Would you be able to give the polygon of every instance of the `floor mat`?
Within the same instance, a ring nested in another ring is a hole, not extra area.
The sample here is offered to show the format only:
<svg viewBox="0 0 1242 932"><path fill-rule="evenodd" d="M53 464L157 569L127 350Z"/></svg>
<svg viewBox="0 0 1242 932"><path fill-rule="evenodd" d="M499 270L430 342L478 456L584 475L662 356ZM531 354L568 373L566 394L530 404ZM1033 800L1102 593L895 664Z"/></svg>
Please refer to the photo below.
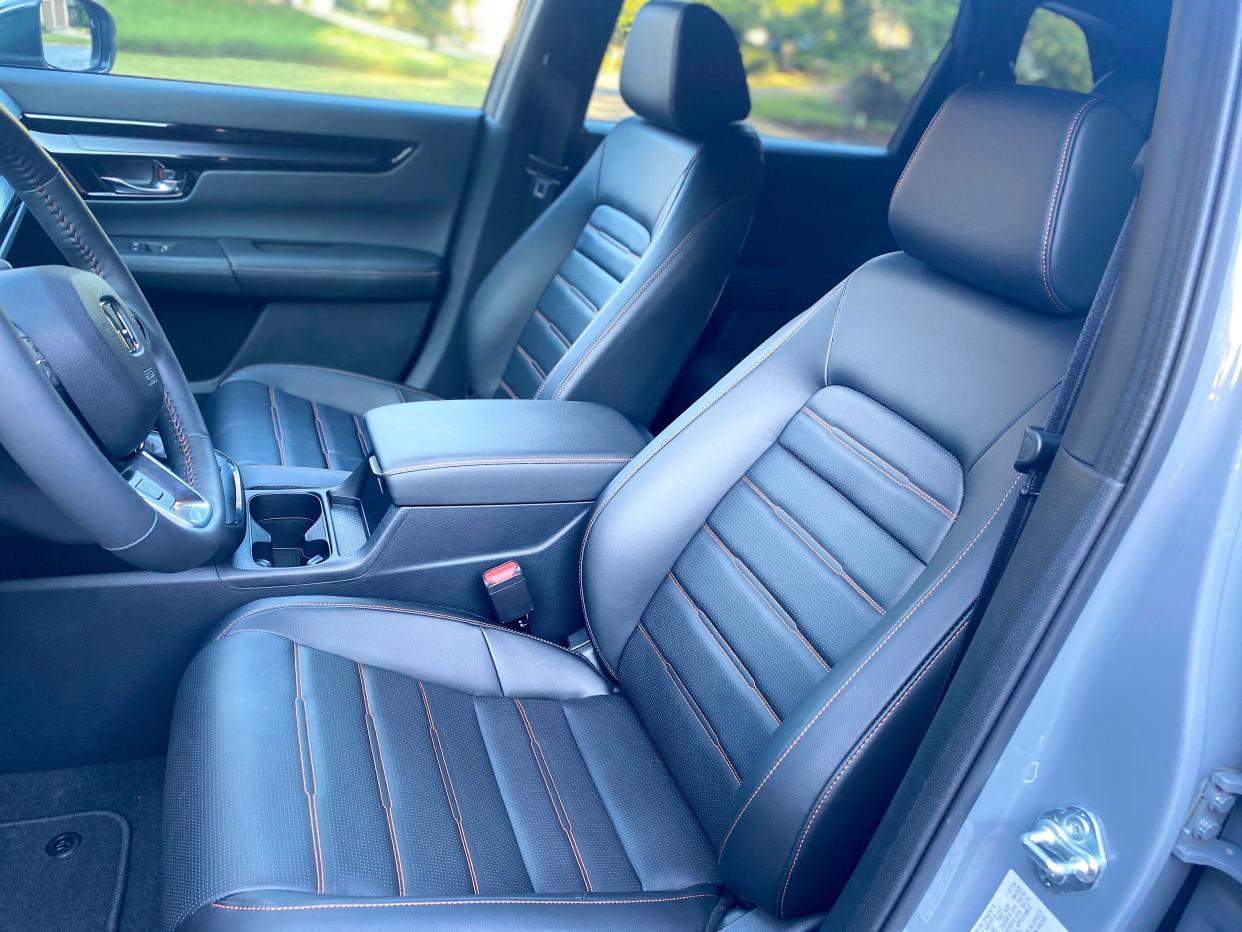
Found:
<svg viewBox="0 0 1242 932"><path fill-rule="evenodd" d="M5 880L0 886L0 928L7 930L115 930L118 925L125 884L130 846L130 830L126 820L115 812L97 811L0 823L0 874Z"/></svg>
<svg viewBox="0 0 1242 932"><path fill-rule="evenodd" d="M72 816L76 813L109 812L122 816L129 828L128 868L120 915L119 932L150 932L158 927L158 890L160 851L160 823L164 766L163 758L39 772L0 775L0 823L24 822ZM17 925L0 901L0 931L32 929ZM0 899L9 895L10 870L0 865ZM44 922L32 928L54 930L62 928L51 922ZM44 829L43 846L60 830ZM79 928L71 924L63 928Z"/></svg>

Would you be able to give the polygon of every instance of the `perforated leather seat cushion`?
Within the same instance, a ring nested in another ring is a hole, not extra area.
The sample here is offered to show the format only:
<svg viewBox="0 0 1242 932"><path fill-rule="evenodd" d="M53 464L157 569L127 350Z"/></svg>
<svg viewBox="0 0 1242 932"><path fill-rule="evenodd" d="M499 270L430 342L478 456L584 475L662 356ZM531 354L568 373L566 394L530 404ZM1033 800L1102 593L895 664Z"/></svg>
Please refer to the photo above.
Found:
<svg viewBox="0 0 1242 932"><path fill-rule="evenodd" d="M344 898L394 899L600 897L691 889L716 881L715 855L627 702L576 656L547 644L431 610L296 600L248 608L192 665L181 688L168 780L166 923L174 926L207 902L210 910L245 911L226 895L258 888ZM419 668L392 669L382 661L394 646L433 642L444 636L453 661L424 657ZM711 892L687 903L711 909ZM551 684L545 692L531 689L535 678Z"/></svg>

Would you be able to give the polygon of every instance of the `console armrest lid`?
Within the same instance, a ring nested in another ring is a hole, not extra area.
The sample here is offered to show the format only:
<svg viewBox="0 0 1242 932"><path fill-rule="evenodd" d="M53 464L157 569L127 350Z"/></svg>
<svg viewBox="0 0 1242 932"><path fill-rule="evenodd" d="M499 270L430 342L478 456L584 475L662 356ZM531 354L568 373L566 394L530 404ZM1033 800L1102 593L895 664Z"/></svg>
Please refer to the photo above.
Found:
<svg viewBox="0 0 1242 932"><path fill-rule="evenodd" d="M645 446L646 438L622 414L605 406L583 402L515 400L421 401L378 408L365 415L374 461L392 503L402 506L505 504L594 501L620 469Z"/></svg>

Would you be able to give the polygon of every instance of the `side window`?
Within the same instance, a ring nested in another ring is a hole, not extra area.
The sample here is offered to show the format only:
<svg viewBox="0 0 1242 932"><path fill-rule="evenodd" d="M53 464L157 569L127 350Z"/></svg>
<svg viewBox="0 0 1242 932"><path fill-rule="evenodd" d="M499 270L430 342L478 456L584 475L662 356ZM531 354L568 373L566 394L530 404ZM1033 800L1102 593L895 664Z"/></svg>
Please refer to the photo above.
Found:
<svg viewBox="0 0 1242 932"><path fill-rule="evenodd" d="M7 49L0 50L4 63L96 71L142 77L327 93L471 107L481 106L520 0L34 0L42 10L44 54L41 61L21 61ZM96 36L110 39L112 56L104 67L88 66L84 54L79 68L62 48L79 39L71 28L87 8L101 8L112 22Z"/></svg>
<svg viewBox="0 0 1242 932"><path fill-rule="evenodd" d="M1019 84L1034 85L1079 92L1090 92L1093 86L1093 73L1087 40L1081 28L1073 20L1039 6L1031 16L1015 64L1015 78Z"/></svg>
<svg viewBox="0 0 1242 932"><path fill-rule="evenodd" d="M839 0L703 0L727 20L738 37L752 92L752 125L765 136L842 144L886 146L911 100L949 38L958 8L958 0L866 0L844 3ZM619 94L618 81L624 42L634 15L646 0L626 0L588 108L588 119L615 121L631 115Z"/></svg>

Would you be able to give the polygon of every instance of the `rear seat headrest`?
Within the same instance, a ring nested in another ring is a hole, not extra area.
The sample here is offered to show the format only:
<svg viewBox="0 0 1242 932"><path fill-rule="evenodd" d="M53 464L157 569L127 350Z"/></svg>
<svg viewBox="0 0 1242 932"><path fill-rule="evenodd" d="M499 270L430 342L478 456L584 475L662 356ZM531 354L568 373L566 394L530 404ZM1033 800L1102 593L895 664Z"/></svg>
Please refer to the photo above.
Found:
<svg viewBox="0 0 1242 932"><path fill-rule="evenodd" d="M1025 86L971 85L953 94L933 119L895 187L890 207L890 226L904 252L944 272L1044 312L1057 315L1079 315L1088 311L1135 190L1131 167L1143 141L1137 126L1116 104L1104 98Z"/></svg>
<svg viewBox="0 0 1242 932"><path fill-rule="evenodd" d="M746 119L750 110L750 97L740 51L732 30L719 14L702 4L651 0L637 12L626 46L620 78L620 93L631 110L650 122L683 135L700 136L729 123Z"/></svg>

